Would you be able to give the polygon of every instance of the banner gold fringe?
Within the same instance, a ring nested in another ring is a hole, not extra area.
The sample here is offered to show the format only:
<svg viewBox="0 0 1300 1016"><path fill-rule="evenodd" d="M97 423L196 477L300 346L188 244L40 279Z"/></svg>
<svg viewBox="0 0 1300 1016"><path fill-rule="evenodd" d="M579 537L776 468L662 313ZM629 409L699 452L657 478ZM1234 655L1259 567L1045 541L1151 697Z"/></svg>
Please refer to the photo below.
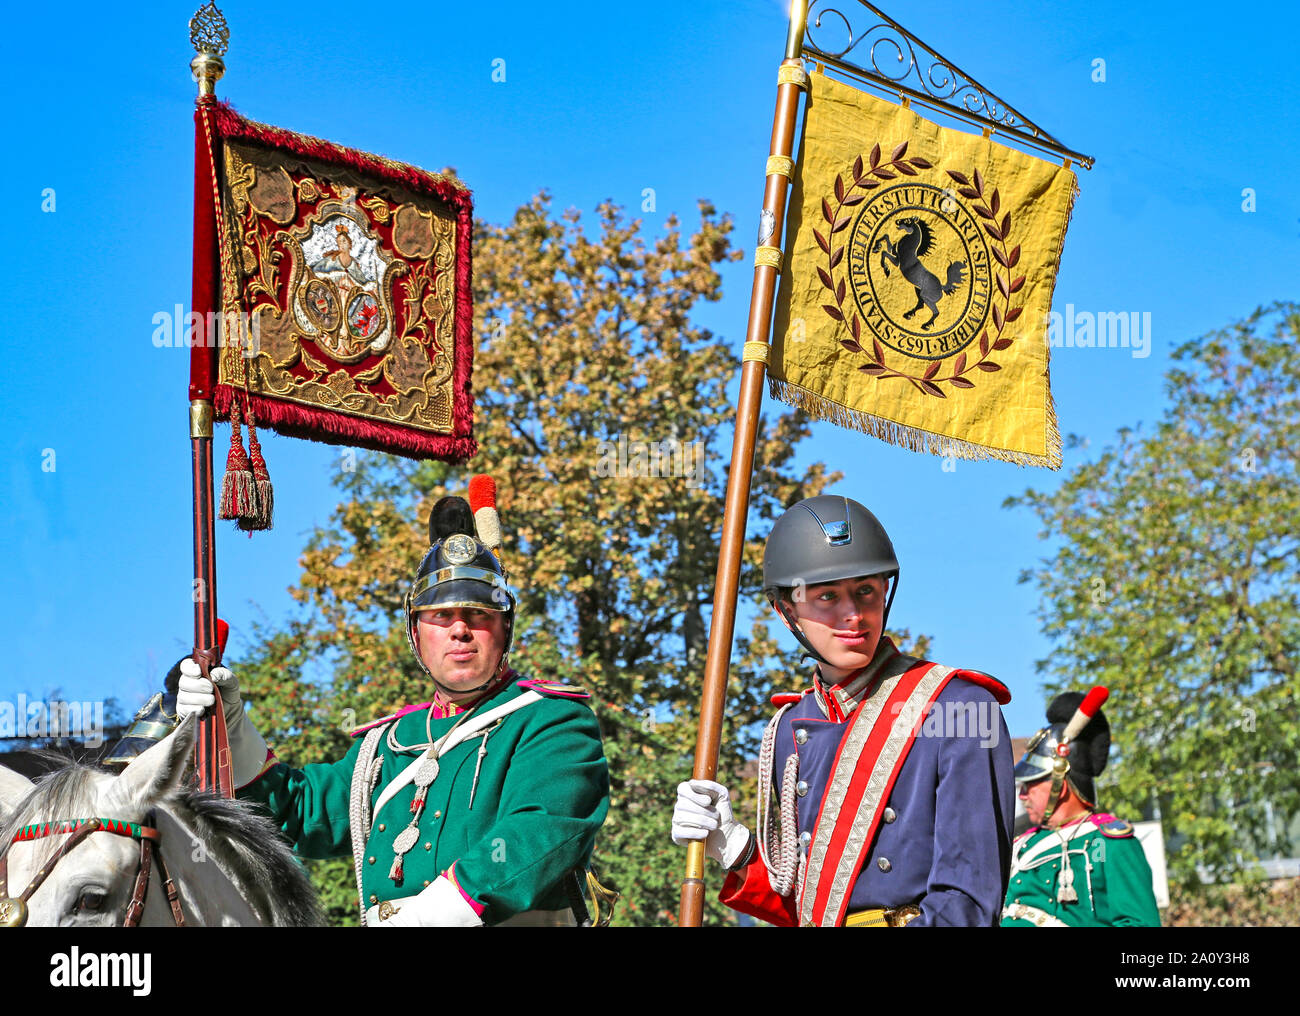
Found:
<svg viewBox="0 0 1300 1016"><path fill-rule="evenodd" d="M804 412L814 419L861 432L912 452L948 456L970 460L998 460L1024 466L1032 466L1059 469L1061 461L1061 443L1054 406L1049 398L1047 409L1047 456L1041 456L978 445L904 425L863 412L849 409L837 402L814 393L796 384L768 377L770 397Z"/></svg>

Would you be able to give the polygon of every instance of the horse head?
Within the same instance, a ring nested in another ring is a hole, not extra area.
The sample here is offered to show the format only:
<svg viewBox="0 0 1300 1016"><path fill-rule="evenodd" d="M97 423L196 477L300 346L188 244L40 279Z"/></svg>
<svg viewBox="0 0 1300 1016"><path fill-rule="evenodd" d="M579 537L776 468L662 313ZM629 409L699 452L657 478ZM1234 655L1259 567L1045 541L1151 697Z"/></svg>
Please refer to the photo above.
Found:
<svg viewBox="0 0 1300 1016"><path fill-rule="evenodd" d="M270 820L252 811L252 806L181 787L194 744L196 721L189 716L175 731L140 755L118 775L72 763L32 783L0 766L0 852L6 847L7 885L0 894L16 898L37 882L26 904L28 926L123 926L144 860L145 839L153 839L156 849L139 924L172 926L175 922L158 872L163 863L178 891L180 908L187 924L319 924L319 914L309 880ZM98 819L98 825L66 849L75 834L59 824Z"/></svg>
<svg viewBox="0 0 1300 1016"><path fill-rule="evenodd" d="M895 225L903 229L907 235L898 242L900 258L905 257L909 260L917 259L928 254L933 245L933 236L930 226L918 216L908 216L895 219Z"/></svg>

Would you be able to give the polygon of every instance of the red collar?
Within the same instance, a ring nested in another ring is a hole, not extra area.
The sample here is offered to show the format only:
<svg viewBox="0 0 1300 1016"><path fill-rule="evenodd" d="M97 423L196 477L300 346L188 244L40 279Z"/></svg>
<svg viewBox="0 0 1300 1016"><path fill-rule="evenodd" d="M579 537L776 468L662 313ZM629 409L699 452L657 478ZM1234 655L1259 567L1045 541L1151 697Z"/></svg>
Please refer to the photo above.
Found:
<svg viewBox="0 0 1300 1016"><path fill-rule="evenodd" d="M515 673L509 666L499 680L474 698L459 703L443 702L441 689L435 688L435 693L431 706L433 719L441 719L459 715L471 709L479 703L497 694L508 682Z"/></svg>

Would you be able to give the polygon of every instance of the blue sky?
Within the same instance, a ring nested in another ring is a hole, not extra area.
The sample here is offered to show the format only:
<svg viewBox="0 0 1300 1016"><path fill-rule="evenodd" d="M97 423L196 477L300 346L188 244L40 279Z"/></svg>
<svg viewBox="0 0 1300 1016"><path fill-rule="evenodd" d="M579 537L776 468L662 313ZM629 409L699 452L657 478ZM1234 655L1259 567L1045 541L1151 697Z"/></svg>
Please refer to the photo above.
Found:
<svg viewBox="0 0 1300 1016"><path fill-rule="evenodd" d="M0 70L8 144L0 184L10 200L8 275L11 366L0 394L0 418L8 454L0 472L6 518L0 548L9 580L0 589L1 699L61 691L65 699L116 696L133 709L191 642L186 352L152 346L153 315L189 303L193 83L188 72L190 4L143 3L115 8L76 4L10 11ZM747 260L724 271L724 299L698 318L740 350L746 317L752 252L786 13L776 0L593 7L580 3L402 6L376 26L357 5L321 0L311 5L228 0L232 42L219 92L247 116L431 168L453 165L474 190L478 216L500 222L541 188L588 215L607 197L639 214L652 234L672 211L691 221L700 196L734 215ZM1096 156L1097 168L1083 173L1053 306L1151 314L1152 354L1140 360L1124 349L1055 349L1051 377L1062 431L1087 437L1091 447L1066 454L1066 466L1096 452L1122 426L1155 421L1166 402L1160 378L1172 346L1296 291L1300 213L1293 177L1300 146L1288 88L1300 16L1292 5L1164 3L936 3L885 7L921 37L1070 146ZM1032 662L1049 651L1034 618L1037 595L1015 577L1044 553L1032 515L1000 508L1005 496L1058 483L1050 472L959 460L955 471L861 435L819 424L801 454L847 472L837 491L866 502L890 529L904 569L895 622L934 635L937 660L992 672L1013 688L1008 724L1019 735L1040 725L1043 707ZM235 629L233 660L253 618L283 619L304 538L338 500L330 482L339 450L268 435L264 444L277 489L277 529L252 539L218 528L219 610ZM655 189L655 212L640 213L644 188ZM1095 60L1105 60L1105 82L1093 81ZM496 60L504 60L505 81L491 80Z"/></svg>

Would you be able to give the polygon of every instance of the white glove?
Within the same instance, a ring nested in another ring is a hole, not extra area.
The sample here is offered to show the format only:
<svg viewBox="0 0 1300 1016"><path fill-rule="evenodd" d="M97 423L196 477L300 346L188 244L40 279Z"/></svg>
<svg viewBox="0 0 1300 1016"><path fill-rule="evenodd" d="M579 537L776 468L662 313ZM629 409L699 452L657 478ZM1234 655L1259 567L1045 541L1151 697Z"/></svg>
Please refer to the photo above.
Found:
<svg viewBox="0 0 1300 1016"><path fill-rule="evenodd" d="M268 749L265 741L245 715L239 692L238 681L229 669L222 667L212 668L209 673L211 681L202 677L199 665L192 658L181 661L176 700L177 715L183 717L192 713L201 713L215 703L214 683L220 690L230 752L232 779L235 788L243 787L254 780L262 771L266 763Z"/></svg>
<svg viewBox="0 0 1300 1016"><path fill-rule="evenodd" d="M375 922L374 927L479 927L484 923L451 881L444 876L440 876L413 898L407 899L399 905L397 911L388 920Z"/></svg>
<svg viewBox="0 0 1300 1016"><path fill-rule="evenodd" d="M705 780L691 780L680 784L672 822L672 841L679 845L702 839L706 841L706 853L725 868L730 869L743 857L752 838L749 829L734 819L728 790L716 782Z"/></svg>
<svg viewBox="0 0 1300 1016"><path fill-rule="evenodd" d="M210 670L210 680L202 677L199 665L191 658L181 661L176 700L177 714L182 717L191 713L201 713L215 703L213 683L220 687L224 713L229 727L237 715L243 714L238 681L227 667L217 667Z"/></svg>

